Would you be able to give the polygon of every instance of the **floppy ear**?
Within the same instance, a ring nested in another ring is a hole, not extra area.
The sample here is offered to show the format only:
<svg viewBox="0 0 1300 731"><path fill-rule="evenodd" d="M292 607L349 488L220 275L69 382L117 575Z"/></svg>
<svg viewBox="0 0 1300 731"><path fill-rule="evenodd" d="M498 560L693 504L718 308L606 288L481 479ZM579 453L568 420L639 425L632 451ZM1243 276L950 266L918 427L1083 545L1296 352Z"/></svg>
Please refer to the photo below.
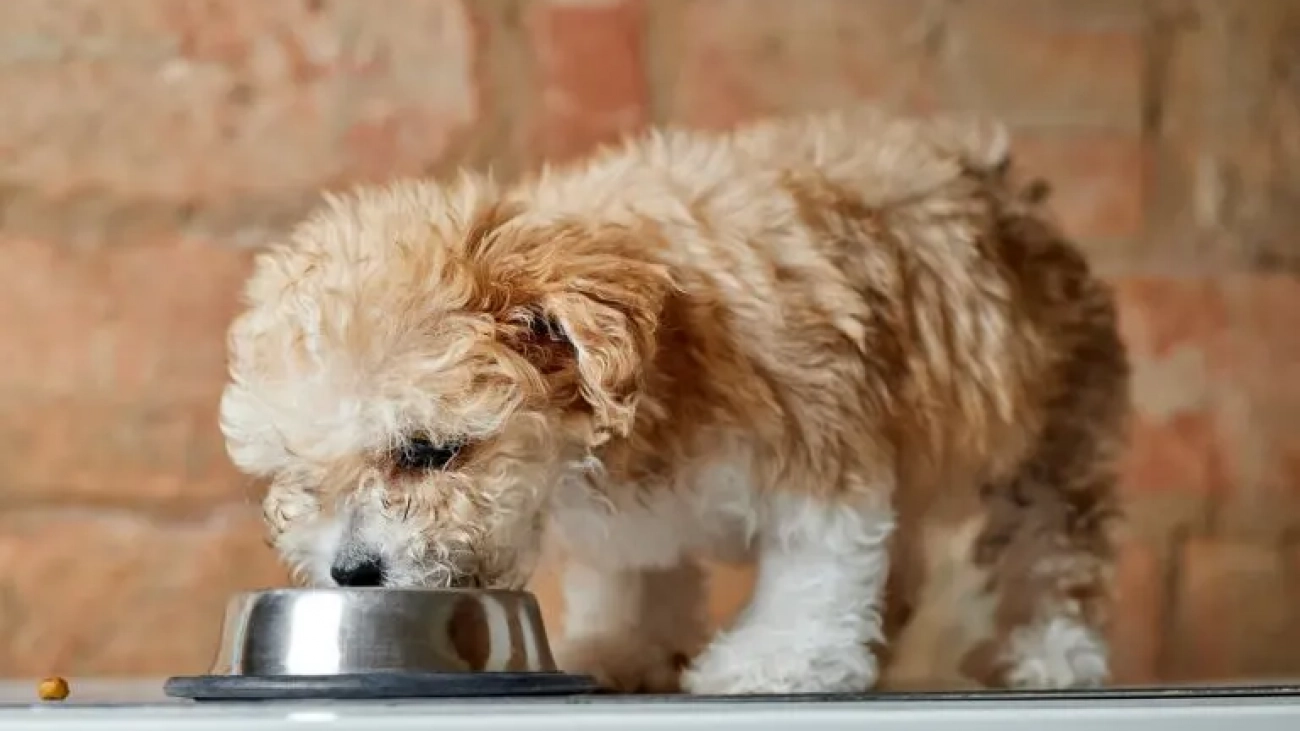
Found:
<svg viewBox="0 0 1300 731"><path fill-rule="evenodd" d="M607 227L600 230L580 229L547 232L548 248L537 253L550 261L533 262L547 275L536 296L523 308L528 322L521 351L544 375L570 373L577 395L592 413L598 443L613 435L626 436L632 428L638 398L646 370L654 356L662 308L673 286L667 267L645 257L647 241L634 239L632 232L623 227Z"/></svg>

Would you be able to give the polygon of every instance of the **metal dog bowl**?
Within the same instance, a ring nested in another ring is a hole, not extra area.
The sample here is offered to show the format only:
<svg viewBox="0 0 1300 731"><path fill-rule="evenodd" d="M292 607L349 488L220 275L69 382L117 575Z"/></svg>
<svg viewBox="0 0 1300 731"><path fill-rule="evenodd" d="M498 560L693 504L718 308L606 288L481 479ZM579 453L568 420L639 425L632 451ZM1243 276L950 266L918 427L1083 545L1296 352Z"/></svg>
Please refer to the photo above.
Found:
<svg viewBox="0 0 1300 731"><path fill-rule="evenodd" d="M284 589L235 595L228 604L218 653L209 675L169 679L166 689L170 695L201 699L230 698L379 698L586 692L594 688L591 679L557 672L536 600L529 592L462 590L402 590L367 588L359 589Z"/></svg>
<svg viewBox="0 0 1300 731"><path fill-rule="evenodd" d="M556 668L546 638L538 605L530 593L460 590L327 589L323 590L279 590L238 595L229 602L220 650L211 672L217 675L329 675L382 671L464 672L553 672Z"/></svg>

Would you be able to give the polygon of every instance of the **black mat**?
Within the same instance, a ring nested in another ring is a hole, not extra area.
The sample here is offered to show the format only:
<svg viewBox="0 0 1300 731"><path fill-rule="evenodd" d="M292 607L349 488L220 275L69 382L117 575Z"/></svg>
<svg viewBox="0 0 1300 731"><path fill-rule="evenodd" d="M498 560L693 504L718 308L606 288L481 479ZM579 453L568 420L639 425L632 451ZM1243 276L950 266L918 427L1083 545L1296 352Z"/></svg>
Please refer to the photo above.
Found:
<svg viewBox="0 0 1300 731"><path fill-rule="evenodd" d="M951 702L1136 701L1242 699L1283 699L1300 703L1300 684L1127 687L1095 689L1021 691L1000 690L751 695L731 696L635 695L612 694L601 690L590 677L557 673L399 673L395 672L329 676L186 676L169 678L163 687L169 697L208 701L295 700L354 700L538 698L557 697L568 702L696 703L737 702L849 703L858 702L930 703Z"/></svg>
<svg viewBox="0 0 1300 731"><path fill-rule="evenodd" d="M590 694L599 690L590 677L560 673L434 673L378 672L374 673L319 676L241 676L227 675L181 676L169 678L164 685L164 691L169 697L199 700L325 700L469 698L510 696L525 697Z"/></svg>

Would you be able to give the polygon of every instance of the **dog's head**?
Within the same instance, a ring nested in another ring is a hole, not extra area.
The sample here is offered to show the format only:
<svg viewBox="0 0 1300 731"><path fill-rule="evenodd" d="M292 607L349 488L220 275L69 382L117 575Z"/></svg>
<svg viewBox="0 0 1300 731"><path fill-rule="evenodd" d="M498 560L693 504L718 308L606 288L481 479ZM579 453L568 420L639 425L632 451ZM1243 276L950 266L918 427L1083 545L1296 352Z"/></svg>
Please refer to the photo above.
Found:
<svg viewBox="0 0 1300 731"><path fill-rule="evenodd" d="M653 352L658 314L671 285L666 270L647 259L647 238L631 227L531 215L523 203L504 201L489 180L467 176L452 185L410 182L336 198L297 228L286 243L261 255L247 288L248 309L232 324L229 337L231 380L222 396L221 425L233 461L245 472L270 481L263 508L274 545L302 579L318 585L455 586L520 587L536 560L550 489L591 455L603 441L630 432L644 367Z"/></svg>

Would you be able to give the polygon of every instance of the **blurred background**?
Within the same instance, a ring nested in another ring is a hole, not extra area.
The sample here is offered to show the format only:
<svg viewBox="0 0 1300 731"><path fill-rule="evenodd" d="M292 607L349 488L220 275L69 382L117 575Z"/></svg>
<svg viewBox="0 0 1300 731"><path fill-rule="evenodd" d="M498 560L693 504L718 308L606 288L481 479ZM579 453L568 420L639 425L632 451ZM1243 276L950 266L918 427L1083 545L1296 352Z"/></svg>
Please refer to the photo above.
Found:
<svg viewBox="0 0 1300 731"><path fill-rule="evenodd" d="M490 167L506 178L546 160L564 160L649 124L670 122L717 128L766 114L821 109L861 99L909 110L973 109L993 113L1013 125L1018 164L1050 179L1058 213L1119 292L1124 333L1135 361L1137 420L1122 487L1132 517L1118 575L1122 602L1113 632L1121 682L1300 677L1300 62L1299 0L5 0L0 3L0 674L177 674L206 668L228 592L284 582L257 522L257 490L229 467L214 417L224 372L224 330L252 255L315 201L319 190L399 175L445 173L460 165ZM721 622L745 596L747 575L729 570L717 576L714 615ZM549 572L537 584L553 622L560 614Z"/></svg>

